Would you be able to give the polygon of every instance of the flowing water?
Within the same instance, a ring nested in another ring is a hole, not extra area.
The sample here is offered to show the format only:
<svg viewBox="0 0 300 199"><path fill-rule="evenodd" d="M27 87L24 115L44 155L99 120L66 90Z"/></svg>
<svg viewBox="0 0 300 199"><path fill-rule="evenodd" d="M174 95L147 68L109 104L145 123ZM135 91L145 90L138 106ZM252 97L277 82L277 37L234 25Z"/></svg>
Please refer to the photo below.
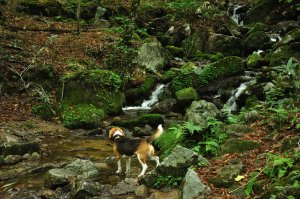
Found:
<svg viewBox="0 0 300 199"><path fill-rule="evenodd" d="M237 14L237 10L241 8L243 6L241 5L235 5L233 8L233 13L231 17L232 20L236 22L236 24L240 25L238 26L243 26L243 21L240 20L240 16L241 15Z"/></svg>
<svg viewBox="0 0 300 199"><path fill-rule="evenodd" d="M139 112L146 112L150 110L152 105L153 105L159 101L158 96L163 92L165 85L163 84L158 84L155 89L152 93L149 99L143 101L143 103L139 106L131 106L122 108L123 112L129 114Z"/></svg>

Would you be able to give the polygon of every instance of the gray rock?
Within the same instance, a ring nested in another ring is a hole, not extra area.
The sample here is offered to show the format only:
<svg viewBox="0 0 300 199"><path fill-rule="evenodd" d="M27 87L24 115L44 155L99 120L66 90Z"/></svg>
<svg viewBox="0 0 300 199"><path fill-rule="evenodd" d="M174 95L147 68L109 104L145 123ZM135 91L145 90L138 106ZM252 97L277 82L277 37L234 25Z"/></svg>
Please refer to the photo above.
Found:
<svg viewBox="0 0 300 199"><path fill-rule="evenodd" d="M151 110L152 113L166 113L171 111L176 107L177 101L175 98L167 98L169 99L165 99L159 102L152 107Z"/></svg>
<svg viewBox="0 0 300 199"><path fill-rule="evenodd" d="M6 156L4 160L5 164L15 164L21 161L22 160L22 156L18 155L9 155L7 156Z"/></svg>
<svg viewBox="0 0 300 199"><path fill-rule="evenodd" d="M218 171L217 175L211 179L211 183L212 183L217 187L227 187L227 188L233 185L235 181L235 178L240 174L241 174L244 168L245 167L241 164L231 164L233 165L229 165L225 166L219 170Z"/></svg>
<svg viewBox="0 0 300 199"><path fill-rule="evenodd" d="M75 199L79 199L88 198L92 196L95 196L100 194L101 190L100 184L97 182L93 182L82 181L78 183L75 190L73 194L73 198Z"/></svg>
<svg viewBox="0 0 300 199"><path fill-rule="evenodd" d="M10 138L12 137L8 138L8 142L4 142L1 146L0 144L0 156L1 154L5 156L10 155L23 155L27 153L39 152L41 150L40 145L36 142L31 142L25 143L15 142L18 140L13 139Z"/></svg>
<svg viewBox="0 0 300 199"><path fill-rule="evenodd" d="M88 160L84 160L78 159L73 162L65 166L64 168L54 169L49 170L46 176L46 185L49 187L54 188L58 186L62 186L69 185L76 180L83 180L96 177L100 174L99 173L96 166L90 161Z"/></svg>
<svg viewBox="0 0 300 199"><path fill-rule="evenodd" d="M136 190L138 185L137 186L137 182L135 178L124 178L126 179L120 182L112 189L111 190L112 195L115 196L122 195L130 193L132 193Z"/></svg>
<svg viewBox="0 0 300 199"><path fill-rule="evenodd" d="M179 199L202 199L207 198L207 194L208 196L211 192L211 189L207 186L203 184L197 174L193 169L189 169L187 173L186 174L181 186L179 193Z"/></svg>
<svg viewBox="0 0 300 199"><path fill-rule="evenodd" d="M135 195L138 197L140 197L144 198L149 196L149 189L144 185L140 185L135 191Z"/></svg>
<svg viewBox="0 0 300 199"><path fill-rule="evenodd" d="M244 115L244 119L247 123L251 123L256 121L260 119L261 117L257 111L255 110L253 110L249 112Z"/></svg>
<svg viewBox="0 0 300 199"><path fill-rule="evenodd" d="M164 66L168 61L168 58L166 53L161 44L157 41L151 41L151 42L143 44L138 51L137 60L138 64L142 65L140 66L145 66L147 69L155 71L159 68Z"/></svg>
<svg viewBox="0 0 300 199"><path fill-rule="evenodd" d="M210 34L207 42L208 48L208 52L214 54L220 52L224 55L227 56L231 56L236 55L238 56L242 54L243 48L243 47L241 39L237 38L237 37L220 34L218 34L212 33L214 34Z"/></svg>
<svg viewBox="0 0 300 199"><path fill-rule="evenodd" d="M206 126L208 118L215 117L221 114L217 107L212 103L208 102L204 100L199 100L201 101L193 101L191 105L186 112L185 117L185 119L192 123L196 125L202 126Z"/></svg>

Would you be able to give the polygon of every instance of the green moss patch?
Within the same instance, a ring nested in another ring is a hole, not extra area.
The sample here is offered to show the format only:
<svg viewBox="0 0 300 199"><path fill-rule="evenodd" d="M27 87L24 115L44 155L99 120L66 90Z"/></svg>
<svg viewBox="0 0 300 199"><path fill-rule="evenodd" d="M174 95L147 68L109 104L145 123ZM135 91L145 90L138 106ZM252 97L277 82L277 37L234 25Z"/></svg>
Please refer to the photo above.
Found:
<svg viewBox="0 0 300 199"><path fill-rule="evenodd" d="M106 117L105 112L101 109L99 109L91 105L81 104L83 105L79 105L72 107L70 107L66 110L65 111L63 115L63 125L68 128L72 129L79 128L85 128L89 129L90 128L94 128L98 127L100 122Z"/></svg>
<svg viewBox="0 0 300 199"><path fill-rule="evenodd" d="M146 125L149 125L155 127L160 124L164 124L163 116L159 114L145 114L137 118L129 119L124 119L121 121L117 121L112 124L113 125L125 127L134 127L138 126L142 127Z"/></svg>
<svg viewBox="0 0 300 199"><path fill-rule="evenodd" d="M237 153L242 153L246 151L252 150L258 148L260 145L260 143L254 141L246 140L235 138L231 139L229 139L222 145L221 149L221 153L223 154L230 153L228 154Z"/></svg>

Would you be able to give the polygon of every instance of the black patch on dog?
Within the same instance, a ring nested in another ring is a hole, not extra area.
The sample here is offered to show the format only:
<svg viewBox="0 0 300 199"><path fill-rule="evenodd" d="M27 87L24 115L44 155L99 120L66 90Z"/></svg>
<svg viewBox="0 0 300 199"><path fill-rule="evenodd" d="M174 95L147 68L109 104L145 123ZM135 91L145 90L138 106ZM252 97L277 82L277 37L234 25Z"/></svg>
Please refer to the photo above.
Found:
<svg viewBox="0 0 300 199"><path fill-rule="evenodd" d="M119 138L115 139L116 147L118 152L122 155L130 156L134 155L134 154L138 148L141 140L137 140L131 139L124 137L117 137Z"/></svg>

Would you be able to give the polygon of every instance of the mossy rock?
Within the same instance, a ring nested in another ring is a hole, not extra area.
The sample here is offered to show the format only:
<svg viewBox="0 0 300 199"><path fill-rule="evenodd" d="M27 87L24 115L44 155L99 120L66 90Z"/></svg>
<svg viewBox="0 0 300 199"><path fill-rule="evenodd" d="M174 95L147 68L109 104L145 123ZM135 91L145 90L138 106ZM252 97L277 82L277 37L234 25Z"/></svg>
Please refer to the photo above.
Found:
<svg viewBox="0 0 300 199"><path fill-rule="evenodd" d="M173 56L178 57L183 57L184 55L184 49L180 47L172 46L167 46L165 47Z"/></svg>
<svg viewBox="0 0 300 199"><path fill-rule="evenodd" d="M236 138L232 138L225 141L225 142L221 147L221 153L224 154L228 153L230 154L237 153L241 153L255 149L259 147L260 147L260 143L253 141L240 139Z"/></svg>
<svg viewBox="0 0 300 199"><path fill-rule="evenodd" d="M200 68L195 69L194 71L193 78L190 75L189 78L190 79L193 79L194 82L193 83L195 88L200 88L208 85L212 81L224 78L233 76L239 74L241 74L244 70L244 65L243 60L239 57L232 56L230 57L226 57L223 59L219 61L204 66Z"/></svg>
<svg viewBox="0 0 300 199"><path fill-rule="evenodd" d="M182 43L183 43L183 47L185 54L185 56L190 57L194 57L200 50L200 52L204 52L206 48L206 44L208 36L208 34L206 30L202 31L198 31L196 32L192 35L185 39Z"/></svg>
<svg viewBox="0 0 300 199"><path fill-rule="evenodd" d="M248 56L247 61L247 67L250 68L260 68L258 67L263 66L264 60L263 56L260 53L254 52L252 54Z"/></svg>
<svg viewBox="0 0 300 199"><path fill-rule="evenodd" d="M219 34L211 34L208 39L207 44L208 52L211 53L217 53L219 52L226 56L238 56L242 55L243 48L242 41L242 40L236 37L232 36L225 35Z"/></svg>
<svg viewBox="0 0 300 199"><path fill-rule="evenodd" d="M88 129L97 128L102 120L106 117L106 116L105 112L101 109L99 109L91 105L81 104L83 105L77 105L73 107L70 107L64 111L63 118L62 117L63 125L66 127L71 129L80 128L84 128Z"/></svg>
<svg viewBox="0 0 300 199"><path fill-rule="evenodd" d="M192 76L194 69L196 69L196 67L194 63L193 62L189 62L184 65L178 70L170 70L169 75L173 76L172 77L172 80L170 86L170 90L174 93L182 89L190 87L193 87L193 83Z"/></svg>
<svg viewBox="0 0 300 199"><path fill-rule="evenodd" d="M198 95L195 89L191 87L187 87L189 88L185 88L180 90L175 93L176 97L177 101L178 99L179 104L181 104L186 105L191 103L196 100L197 100L198 96Z"/></svg>
<svg viewBox="0 0 300 199"><path fill-rule="evenodd" d="M244 134L245 133L249 133L254 131L255 130L247 125L237 124L233 124L231 125L226 126L226 130L229 131L233 131L235 132Z"/></svg>
<svg viewBox="0 0 300 199"><path fill-rule="evenodd" d="M120 77L115 73L111 71L105 70L89 70L85 71L80 71L70 74L63 76L63 83L60 87L58 98L59 99L63 98L61 105L62 109L66 108L80 104L90 104L103 111L108 114L115 114L121 112L122 107L124 102L124 97L120 90L121 90L122 81ZM63 94L63 96L60 95Z"/></svg>
<svg viewBox="0 0 300 199"><path fill-rule="evenodd" d="M289 45L282 45L284 46L280 46L271 54L270 65L271 66L279 66L287 64L288 60L292 57L296 58L300 58L300 51L293 48Z"/></svg>
<svg viewBox="0 0 300 199"><path fill-rule="evenodd" d="M243 169L244 166L241 164L231 164L233 165L228 165L223 167L218 171L217 175L209 181L217 187L223 187L228 188L232 186L235 182L235 178L242 173Z"/></svg>
<svg viewBox="0 0 300 199"><path fill-rule="evenodd" d="M300 136L296 136L296 137L285 138L282 142L281 146L280 148L282 152L288 151L293 149L297 147L298 145L299 139L300 141Z"/></svg>
<svg viewBox="0 0 300 199"><path fill-rule="evenodd" d="M158 114L144 114L139 117L131 119L124 119L121 121L116 121L111 124L113 125L120 126L128 128L129 127L135 127L139 126L140 127L144 127L145 125L149 125L153 127L155 127L160 124L164 124L164 120L162 115Z"/></svg>
<svg viewBox="0 0 300 199"><path fill-rule="evenodd" d="M300 28L297 28L293 30L286 34L278 44L279 45L287 45L294 42L299 42L300 40Z"/></svg>
<svg viewBox="0 0 300 199"><path fill-rule="evenodd" d="M246 39L245 40L245 48L247 52L253 52L254 50L263 49L270 43L270 36L269 38L268 34L263 31L257 31L250 33Z"/></svg>
<svg viewBox="0 0 300 199"><path fill-rule="evenodd" d="M211 54L207 53L197 52L194 58L196 60L209 60L213 62L219 61L220 60L224 58L224 55L223 54L219 52L215 54Z"/></svg>
<svg viewBox="0 0 300 199"><path fill-rule="evenodd" d="M125 98L127 102L134 102L138 100L142 99L142 97L147 97L152 88L153 89L157 80L156 77L152 76L148 76L145 80L143 84L135 88L131 88L126 91L125 92Z"/></svg>
<svg viewBox="0 0 300 199"><path fill-rule="evenodd" d="M12 155L23 155L27 153L39 152L41 149L40 145L36 142L30 142L26 143L16 143L9 145L0 145L0 155L5 155L3 156Z"/></svg>

